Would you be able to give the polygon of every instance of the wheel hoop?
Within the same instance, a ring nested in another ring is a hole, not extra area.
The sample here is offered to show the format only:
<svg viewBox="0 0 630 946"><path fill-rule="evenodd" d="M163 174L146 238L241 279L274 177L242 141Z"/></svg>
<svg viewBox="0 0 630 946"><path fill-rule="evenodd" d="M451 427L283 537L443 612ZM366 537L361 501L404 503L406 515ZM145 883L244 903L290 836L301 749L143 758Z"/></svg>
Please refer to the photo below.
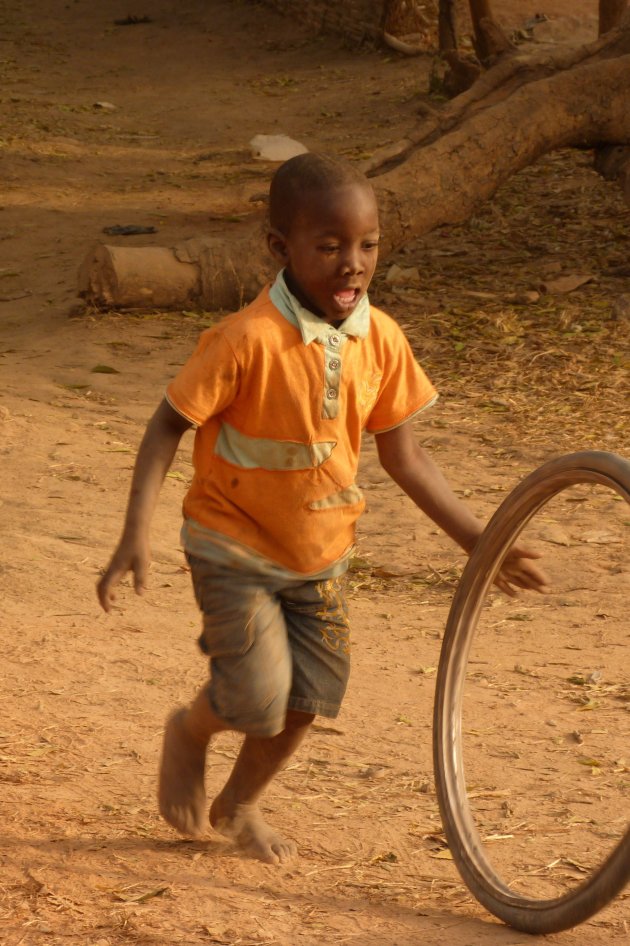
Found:
<svg viewBox="0 0 630 946"><path fill-rule="evenodd" d="M562 896L547 900L536 900L514 894L495 872L485 854L480 836L474 823L467 796L462 747L462 703L468 658L485 596L500 568L503 558L526 524L551 498L572 485L593 483L607 486L630 503L630 463L615 455L603 452L587 451L568 455L545 464L523 480L503 502L488 524L465 568L454 597L447 622L437 675L434 717L434 761L438 799L446 836L458 870L476 898L490 911L511 925L526 932L551 933L573 926L592 915L616 895L630 878L630 828L608 857L585 882Z"/></svg>

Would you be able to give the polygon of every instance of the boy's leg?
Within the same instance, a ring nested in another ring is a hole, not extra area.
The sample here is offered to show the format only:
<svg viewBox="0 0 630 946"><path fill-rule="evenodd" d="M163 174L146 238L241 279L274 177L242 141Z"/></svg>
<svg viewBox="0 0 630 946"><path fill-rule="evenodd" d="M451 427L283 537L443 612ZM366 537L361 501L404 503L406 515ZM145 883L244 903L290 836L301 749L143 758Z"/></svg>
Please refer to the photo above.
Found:
<svg viewBox="0 0 630 946"><path fill-rule="evenodd" d="M269 863L280 863L296 855L296 846L266 824L257 805L260 795L297 749L314 719L314 715L289 710L287 714L285 729L275 737L263 738L246 736L228 781L211 806L210 821L215 830L233 839L252 856ZM191 708L176 710L168 720L165 730L158 791L160 813L168 823L185 835L199 836L205 832L207 803L204 782L206 752L211 736L229 727L212 712L205 689L199 693Z"/></svg>
<svg viewBox="0 0 630 946"><path fill-rule="evenodd" d="M197 836L207 827L204 779L206 749L213 734L226 730L257 734L247 736L230 778L214 808L216 828L236 839L256 856L273 863L285 855L273 852L274 845L279 849L283 841L268 830L254 805L260 793L301 741L311 718L287 721L286 714L292 674L291 657L282 610L273 583L236 568L222 568L189 555L196 595L203 614L203 629L199 644L211 660L211 679L189 708L176 711L166 722L159 785L159 803L161 815L182 834ZM246 815L247 828L241 815Z"/></svg>
<svg viewBox="0 0 630 946"><path fill-rule="evenodd" d="M190 707L176 710L167 721L164 736L158 788L158 800L160 813L164 819L181 833L192 836L198 836L204 833L207 825L207 807L204 783L206 752L209 741L214 734L228 728L212 711L205 687L199 693Z"/></svg>
<svg viewBox="0 0 630 946"><path fill-rule="evenodd" d="M263 791L300 745L315 715L288 710L285 729L276 736L270 738L246 737L228 781L211 806L210 821L215 830L233 839L250 854L268 863L282 863L296 854L296 844L279 834L264 821L257 803Z"/></svg>
<svg viewBox="0 0 630 946"><path fill-rule="evenodd" d="M296 853L296 845L278 834L264 822L257 803L262 792L300 745L316 714L332 717L337 715L346 687L349 670L349 636L348 619L342 579L331 579L320 582L312 581L283 588L280 596L291 647L292 661L292 685L284 730L273 738L246 737L228 782L211 806L210 819L215 829L237 840L241 846L260 859L272 863L284 862Z"/></svg>
<svg viewBox="0 0 630 946"><path fill-rule="evenodd" d="M281 590L279 603L274 594L261 596L260 584L255 590L255 600L249 600L251 589L241 585L236 596L232 596L227 624L233 621L252 638L243 649L229 655L224 647L226 621L220 615L226 600L227 575L219 582L204 586L200 602L205 617L201 648L212 658L212 703L207 689L202 690L190 708L176 712L167 722L160 780L160 812L181 833L197 835L203 832L206 806L204 775L206 749L212 734L228 729L247 730L251 724L266 720L261 729L279 733L271 736L246 736L229 780L212 804L210 818L214 828L237 841L247 852L271 864L285 861L295 853L295 845L266 825L256 804L261 794L301 743L315 715L336 716L345 689L348 671L348 633L346 609L340 581L307 582ZM221 655L216 655L216 624L221 631ZM241 610L241 616L233 614L235 601ZM287 625L292 644L288 649ZM221 718L211 709L215 703Z"/></svg>

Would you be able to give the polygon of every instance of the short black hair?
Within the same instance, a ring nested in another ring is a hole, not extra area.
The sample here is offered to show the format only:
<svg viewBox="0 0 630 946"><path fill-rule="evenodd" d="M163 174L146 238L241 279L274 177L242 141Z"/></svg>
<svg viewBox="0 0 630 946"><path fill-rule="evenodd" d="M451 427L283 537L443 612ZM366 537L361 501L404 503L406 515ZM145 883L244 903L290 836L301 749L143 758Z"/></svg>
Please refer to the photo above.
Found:
<svg viewBox="0 0 630 946"><path fill-rule="evenodd" d="M283 163L276 171L271 182L269 196L269 220L271 227L287 236L297 209L306 199L320 193L345 186L356 185L371 189L371 184L362 172L346 161L315 152L308 152L296 156Z"/></svg>

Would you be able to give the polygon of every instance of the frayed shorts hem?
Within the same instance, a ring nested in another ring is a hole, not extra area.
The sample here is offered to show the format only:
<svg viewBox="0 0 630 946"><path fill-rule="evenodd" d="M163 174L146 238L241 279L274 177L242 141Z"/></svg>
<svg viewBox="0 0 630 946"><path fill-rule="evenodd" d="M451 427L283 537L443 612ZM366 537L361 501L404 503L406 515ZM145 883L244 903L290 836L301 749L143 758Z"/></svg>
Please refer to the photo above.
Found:
<svg viewBox="0 0 630 946"><path fill-rule="evenodd" d="M286 708L296 711L332 719L338 718L340 710L340 704L336 704L319 700L311 700L294 697L290 697Z"/></svg>
<svg viewBox="0 0 630 946"><path fill-rule="evenodd" d="M244 721L237 718L227 718L218 711L209 694L209 700L212 711L229 729L256 738L272 738L283 732L286 727L286 713L281 718L253 720ZM340 711L340 706L328 702L296 698L290 698L286 709L310 715L332 719L336 719Z"/></svg>

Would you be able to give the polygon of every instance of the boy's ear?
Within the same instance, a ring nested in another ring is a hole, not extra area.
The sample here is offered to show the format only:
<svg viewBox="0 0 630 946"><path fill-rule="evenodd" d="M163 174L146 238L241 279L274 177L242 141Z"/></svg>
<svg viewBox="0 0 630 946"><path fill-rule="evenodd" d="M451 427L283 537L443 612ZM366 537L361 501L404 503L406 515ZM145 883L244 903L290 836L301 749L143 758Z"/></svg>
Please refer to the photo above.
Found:
<svg viewBox="0 0 630 946"><path fill-rule="evenodd" d="M288 262L288 255L285 236L279 230L272 228L267 232L267 242L268 248L272 255L276 260L284 265Z"/></svg>

